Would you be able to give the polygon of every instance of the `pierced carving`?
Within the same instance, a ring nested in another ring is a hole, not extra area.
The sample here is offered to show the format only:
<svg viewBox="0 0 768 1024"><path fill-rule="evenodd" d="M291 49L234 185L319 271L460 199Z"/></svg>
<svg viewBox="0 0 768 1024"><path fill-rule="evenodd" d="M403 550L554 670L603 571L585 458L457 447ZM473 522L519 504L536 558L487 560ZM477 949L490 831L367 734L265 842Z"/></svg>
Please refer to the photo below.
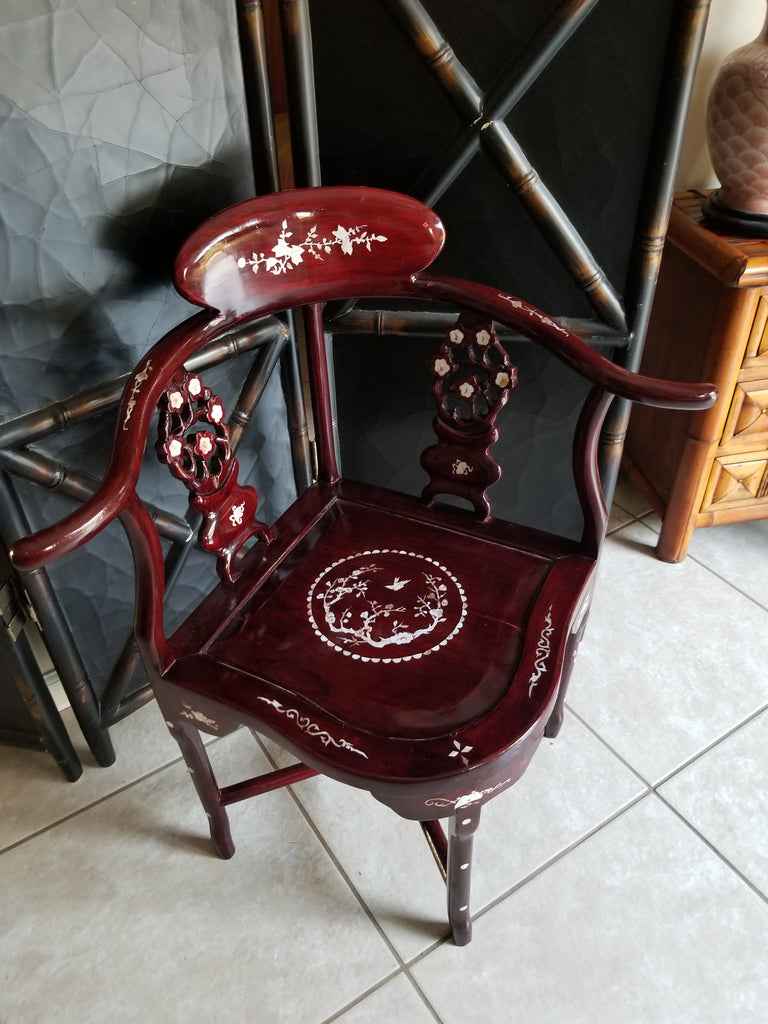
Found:
<svg viewBox="0 0 768 1024"><path fill-rule="evenodd" d="M486 491L501 476L501 468L489 453L489 447L499 438L495 423L497 414L508 399L509 391L517 384L517 374L490 323L462 314L446 336L432 362L433 383L431 388L438 406L434 426L438 441L423 452L421 461L431 480L421 495L431 503L438 494L452 494L466 499L482 517L488 517L492 509Z"/></svg>
<svg viewBox="0 0 768 1024"><path fill-rule="evenodd" d="M190 490L190 505L204 516L198 536L201 547L217 554L217 571L224 578L232 582L237 576L233 569L234 555L250 537L256 536L265 541L271 540L270 528L256 519L258 496L254 488L238 484L238 463L231 450L223 403L195 374L185 373L182 379L173 382L165 391L159 403L158 441L156 447L158 457Z"/></svg>

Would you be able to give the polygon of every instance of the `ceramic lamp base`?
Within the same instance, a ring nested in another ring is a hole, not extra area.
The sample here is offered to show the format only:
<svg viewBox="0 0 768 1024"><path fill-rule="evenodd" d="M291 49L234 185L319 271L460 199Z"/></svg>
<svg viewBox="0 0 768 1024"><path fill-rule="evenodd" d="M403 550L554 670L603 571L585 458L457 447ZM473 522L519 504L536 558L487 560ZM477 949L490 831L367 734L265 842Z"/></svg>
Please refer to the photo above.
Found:
<svg viewBox="0 0 768 1024"><path fill-rule="evenodd" d="M702 212L707 222L716 229L726 231L739 236L768 238L768 214L762 214L730 208L718 202L718 191L711 194L702 205Z"/></svg>

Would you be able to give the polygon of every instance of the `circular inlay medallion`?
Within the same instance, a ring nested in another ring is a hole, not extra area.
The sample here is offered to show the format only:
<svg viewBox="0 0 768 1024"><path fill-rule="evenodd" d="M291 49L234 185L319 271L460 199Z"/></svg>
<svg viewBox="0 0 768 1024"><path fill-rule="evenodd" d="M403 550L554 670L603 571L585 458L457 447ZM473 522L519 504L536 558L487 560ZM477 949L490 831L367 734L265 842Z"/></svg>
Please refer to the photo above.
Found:
<svg viewBox="0 0 768 1024"><path fill-rule="evenodd" d="M307 602L309 620L317 636L335 650L354 659L368 662L397 663L423 657L446 645L461 630L468 609L463 588L450 571L430 557L404 550L370 549L338 560L318 574L309 590Z"/></svg>

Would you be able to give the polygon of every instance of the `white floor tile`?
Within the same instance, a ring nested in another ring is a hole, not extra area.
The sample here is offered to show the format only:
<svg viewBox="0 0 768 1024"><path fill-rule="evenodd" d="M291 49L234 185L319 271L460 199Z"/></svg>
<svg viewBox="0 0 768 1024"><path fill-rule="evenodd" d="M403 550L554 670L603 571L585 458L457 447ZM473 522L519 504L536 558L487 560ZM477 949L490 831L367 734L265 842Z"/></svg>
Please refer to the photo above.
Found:
<svg viewBox="0 0 768 1024"><path fill-rule="evenodd" d="M689 556L704 564L736 588L749 596L764 608L768 609L768 591L765 582L768 577L768 520L723 525L694 531L689 550Z"/></svg>
<svg viewBox="0 0 768 1024"><path fill-rule="evenodd" d="M404 820L365 792L324 778L313 778L294 787L294 793L362 899L404 960L415 956L444 937L448 932L445 904L445 887L418 823Z"/></svg>
<svg viewBox="0 0 768 1024"><path fill-rule="evenodd" d="M567 714L561 734L556 740L544 740L522 780L486 805L476 837L472 886L472 906L474 914L568 848L646 791L644 785L577 721ZM403 820L365 793L318 778L294 788L297 796L384 931L405 960L410 960L448 933L444 886L418 823Z"/></svg>
<svg viewBox="0 0 768 1024"><path fill-rule="evenodd" d="M608 534L615 534L616 530L621 529L625 526L634 521L635 516L631 515L618 505L613 505L608 515Z"/></svg>
<svg viewBox="0 0 768 1024"><path fill-rule="evenodd" d="M726 1021L763 1024L768 990L763 939L768 923L768 907L658 799L648 797L476 921L473 942L467 947L440 946L411 970L444 1024L464 1024L469 1020L492 1024L508 1024L518 1014L529 1024L717 1024Z"/></svg>
<svg viewBox="0 0 768 1024"><path fill-rule="evenodd" d="M222 862L211 852L204 816L182 765L177 763L0 856L0 958L3 980L0 990L0 1020L5 1024L103 1024L104 1020L162 1024L229 1021L319 1024L393 972L397 964L285 790L231 808L238 851L232 861ZM245 745L257 750L250 734L240 733L216 744L216 758L242 757Z"/></svg>
<svg viewBox="0 0 768 1024"><path fill-rule="evenodd" d="M568 712L560 738L544 742L520 783L485 807L476 843L472 907L477 917L471 946L457 950L446 938L445 890L417 824L404 821L363 793L318 778L294 787L304 815L286 791L231 807L237 854L227 863L214 856L202 810L156 706L144 708L111 730L119 757L112 769L97 768L79 740L85 771L79 783L66 783L48 756L0 746L0 996L1 1024L90 1024L94 1022L293 1024L360 1024L458 1022L549 1024L751 1024L764 1020L768 981L764 952L768 905L737 873L768 895L768 710L743 724L766 704L768 521L695 531L689 559L675 567L654 557L658 523L636 492L620 485L589 626L568 701L599 738ZM225 780L265 762L259 748L245 731L211 746ZM379 927L407 963L423 997L382 938ZM694 759L660 787L660 799L619 758L654 785Z"/></svg>
<svg viewBox="0 0 768 1024"><path fill-rule="evenodd" d="M65 710L62 717L84 766L80 779L73 783L66 781L51 757L36 751L0 746L0 849L4 849L104 797L179 757L179 752L155 704L151 702L109 730L117 753L116 764L107 768L96 766L84 742L78 738L79 732L71 710Z"/></svg>
<svg viewBox="0 0 768 1024"><path fill-rule="evenodd" d="M612 504L624 512L625 516L632 519L640 518L651 510L651 505L638 489L631 483L625 475L620 474L615 487Z"/></svg>
<svg viewBox="0 0 768 1024"><path fill-rule="evenodd" d="M660 788L659 792L710 842L740 871L768 897L768 712L765 712L711 750Z"/></svg>
<svg viewBox="0 0 768 1024"><path fill-rule="evenodd" d="M766 612L691 558L673 566L652 557L653 534L642 523L633 523L606 541L586 636L578 656L567 702L618 753L649 782L658 782L763 707L767 696L764 681L768 650L768 618Z"/></svg>
<svg viewBox="0 0 768 1024"><path fill-rule="evenodd" d="M636 517L615 503L610 508L607 529L608 534L613 533L632 522Z"/></svg>
<svg viewBox="0 0 768 1024"><path fill-rule="evenodd" d="M334 1024L434 1024L435 1018L427 1008L409 980L404 975L399 975L338 1018Z"/></svg>

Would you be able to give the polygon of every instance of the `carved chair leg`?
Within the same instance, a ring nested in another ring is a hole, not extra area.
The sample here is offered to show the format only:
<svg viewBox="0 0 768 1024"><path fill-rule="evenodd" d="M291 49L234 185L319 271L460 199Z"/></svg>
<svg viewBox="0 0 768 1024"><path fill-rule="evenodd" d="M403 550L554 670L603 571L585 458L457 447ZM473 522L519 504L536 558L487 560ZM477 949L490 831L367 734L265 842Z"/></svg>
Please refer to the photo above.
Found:
<svg viewBox="0 0 768 1024"><path fill-rule="evenodd" d="M564 676L561 680L555 705L546 724L543 735L547 738L553 739L557 737L562 726L564 715L564 705L567 688L567 680Z"/></svg>
<svg viewBox="0 0 768 1024"><path fill-rule="evenodd" d="M448 915L455 944L462 947L471 941L472 927L469 907L473 840L474 834L479 824L481 808L479 804L473 808L463 809L450 819L447 873L447 887Z"/></svg>
<svg viewBox="0 0 768 1024"><path fill-rule="evenodd" d="M171 732L178 744L198 795L208 818L211 837L218 856L225 860L231 858L235 851L227 813L221 802L221 794L206 751L199 732L195 727L177 720L174 724L168 723Z"/></svg>

